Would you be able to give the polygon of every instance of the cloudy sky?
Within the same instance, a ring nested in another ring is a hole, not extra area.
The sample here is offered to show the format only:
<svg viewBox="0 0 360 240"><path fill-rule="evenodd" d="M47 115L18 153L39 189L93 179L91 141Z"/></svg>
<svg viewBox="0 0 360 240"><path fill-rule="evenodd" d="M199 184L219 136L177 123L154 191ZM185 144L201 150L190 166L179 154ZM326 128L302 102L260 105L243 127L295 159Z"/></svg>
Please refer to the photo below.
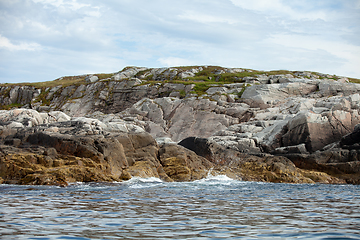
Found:
<svg viewBox="0 0 360 240"><path fill-rule="evenodd" d="M53 80L61 76L116 72L127 66L159 67L193 65L218 65L226 67L237 67L264 70L284 69L289 70L308 70L344 76L360 78L360 0L129 0L0 0L0 82L33 82Z"/></svg>

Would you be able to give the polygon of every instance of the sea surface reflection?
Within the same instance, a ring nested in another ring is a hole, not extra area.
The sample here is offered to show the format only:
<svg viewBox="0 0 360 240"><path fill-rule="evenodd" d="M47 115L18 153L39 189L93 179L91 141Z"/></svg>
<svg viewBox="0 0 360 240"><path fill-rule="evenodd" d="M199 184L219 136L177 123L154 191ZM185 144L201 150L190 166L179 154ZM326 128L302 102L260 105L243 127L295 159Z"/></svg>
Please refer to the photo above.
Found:
<svg viewBox="0 0 360 240"><path fill-rule="evenodd" d="M74 184L64 188L49 186L30 186L0 185L0 239L360 239L360 186L346 185L302 184L278 184L235 181L223 176L217 176L198 181L185 183L167 183L154 178L146 179L135 178L125 183L108 183Z"/></svg>

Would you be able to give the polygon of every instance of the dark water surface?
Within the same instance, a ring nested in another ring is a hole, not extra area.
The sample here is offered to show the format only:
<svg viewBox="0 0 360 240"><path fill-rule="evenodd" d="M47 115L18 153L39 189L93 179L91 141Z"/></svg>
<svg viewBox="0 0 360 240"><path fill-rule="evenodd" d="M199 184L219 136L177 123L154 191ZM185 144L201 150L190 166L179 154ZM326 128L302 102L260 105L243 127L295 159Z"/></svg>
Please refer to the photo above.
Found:
<svg viewBox="0 0 360 240"><path fill-rule="evenodd" d="M65 188L49 186L30 186L0 185L0 239L333 239L360 239L360 186L346 185L298 184L277 184L234 181L223 176L219 176L189 183L166 183L156 179L133 179L125 183L97 184L75 184Z"/></svg>

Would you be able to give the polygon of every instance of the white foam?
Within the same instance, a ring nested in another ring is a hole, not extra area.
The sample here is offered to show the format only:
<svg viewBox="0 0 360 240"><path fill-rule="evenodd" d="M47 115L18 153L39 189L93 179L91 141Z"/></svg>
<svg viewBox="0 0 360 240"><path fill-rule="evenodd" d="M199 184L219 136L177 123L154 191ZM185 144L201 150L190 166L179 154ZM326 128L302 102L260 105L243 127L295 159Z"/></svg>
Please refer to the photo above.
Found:
<svg viewBox="0 0 360 240"><path fill-rule="evenodd" d="M127 183L159 183L164 182L160 179L155 177L144 178L138 177L134 177L129 180L124 182Z"/></svg>
<svg viewBox="0 0 360 240"><path fill-rule="evenodd" d="M84 182L70 182L69 181L68 186L72 186L83 185L86 183Z"/></svg>
<svg viewBox="0 0 360 240"><path fill-rule="evenodd" d="M220 175L212 176L213 175L209 176L206 178L204 179L208 180L223 181L237 181L233 179L232 179L225 175Z"/></svg>
<svg viewBox="0 0 360 240"><path fill-rule="evenodd" d="M204 184L209 185L230 185L236 182L240 182L239 181L232 179L225 175L209 175L205 178L200 180L193 181L196 183Z"/></svg>
<svg viewBox="0 0 360 240"><path fill-rule="evenodd" d="M158 185L164 182L161 179L153 177L148 178L134 177L129 180L124 182L126 184L131 185L128 187L133 188L150 188Z"/></svg>

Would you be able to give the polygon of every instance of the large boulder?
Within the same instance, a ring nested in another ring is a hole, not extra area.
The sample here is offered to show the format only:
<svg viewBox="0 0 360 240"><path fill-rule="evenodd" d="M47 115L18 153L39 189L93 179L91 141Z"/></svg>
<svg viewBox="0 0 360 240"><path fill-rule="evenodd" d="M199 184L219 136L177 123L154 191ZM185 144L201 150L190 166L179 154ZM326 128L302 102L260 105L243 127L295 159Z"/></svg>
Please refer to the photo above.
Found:
<svg viewBox="0 0 360 240"><path fill-rule="evenodd" d="M241 97L244 99L250 100L256 102L260 106L264 104L274 105L278 104L282 100L291 96L301 95L300 96L306 95L317 90L317 85L312 83L308 84L309 83L295 82L290 82L292 83L271 84L255 85L247 87L246 88Z"/></svg>
<svg viewBox="0 0 360 240"><path fill-rule="evenodd" d="M184 139L178 143L179 145L184 147L194 152L198 155L203 157L207 159L211 162L215 164L225 164L228 159L224 159L218 156L224 154L225 148L214 141L212 141L206 138L191 137L187 137L189 138Z"/></svg>
<svg viewBox="0 0 360 240"><path fill-rule="evenodd" d="M340 143L339 143L342 148L356 149L360 149L359 145L360 143L360 124L358 124L354 127L354 131L353 132L349 134L344 136L340 141Z"/></svg>
<svg viewBox="0 0 360 240"><path fill-rule="evenodd" d="M183 147L175 144L164 144L159 152L160 161L166 174L175 181L185 181L198 180L206 177L209 171L214 165L206 159Z"/></svg>
<svg viewBox="0 0 360 240"><path fill-rule="evenodd" d="M360 125L356 125L354 131L344 136L337 142L327 145L322 149L311 154L295 153L285 153L277 152L288 158L298 167L302 169L321 171L344 180L348 183L356 184L360 184Z"/></svg>
<svg viewBox="0 0 360 240"><path fill-rule="evenodd" d="M308 152L314 152L321 149L328 144L338 141L345 135L350 133L354 129L355 125L359 123L360 119L357 112L348 112L337 110L336 111L328 112L322 114L318 114L309 112L302 112L298 114L292 119L288 123L286 126L285 131L281 139L283 146L287 146L298 145L304 143Z"/></svg>
<svg viewBox="0 0 360 240"><path fill-rule="evenodd" d="M358 93L360 90L360 85L355 83L344 83L336 81L323 81L319 83L319 90L322 94L326 96L333 95L337 95L339 94L347 96L349 95Z"/></svg>
<svg viewBox="0 0 360 240"><path fill-rule="evenodd" d="M97 161L99 160L86 157L78 157L71 155L67 155L59 154L54 148L47 148L40 146L32 146L29 148L18 148L10 146L2 145L0 146L2 150L0 156L0 178L4 183L21 184L50 185L66 185L70 182L91 182L114 181L120 181L119 175L114 172L114 167L105 161Z"/></svg>

